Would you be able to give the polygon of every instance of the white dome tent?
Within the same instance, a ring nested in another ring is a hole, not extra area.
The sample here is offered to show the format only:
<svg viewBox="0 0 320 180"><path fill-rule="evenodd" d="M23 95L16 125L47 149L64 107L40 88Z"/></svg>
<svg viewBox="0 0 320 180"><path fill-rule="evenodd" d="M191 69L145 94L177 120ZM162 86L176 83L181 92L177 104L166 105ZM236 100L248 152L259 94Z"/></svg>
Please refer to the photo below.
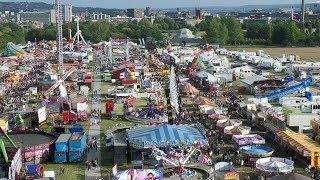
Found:
<svg viewBox="0 0 320 180"><path fill-rule="evenodd" d="M262 158L257 160L256 163L256 169L262 172L262 174L284 174L291 173L294 169L294 162L291 160L285 158L273 157L269 157L265 158Z"/></svg>
<svg viewBox="0 0 320 180"><path fill-rule="evenodd" d="M182 28L184 29L181 29L180 34L180 38L195 38L195 37L192 32L192 31L186 28Z"/></svg>

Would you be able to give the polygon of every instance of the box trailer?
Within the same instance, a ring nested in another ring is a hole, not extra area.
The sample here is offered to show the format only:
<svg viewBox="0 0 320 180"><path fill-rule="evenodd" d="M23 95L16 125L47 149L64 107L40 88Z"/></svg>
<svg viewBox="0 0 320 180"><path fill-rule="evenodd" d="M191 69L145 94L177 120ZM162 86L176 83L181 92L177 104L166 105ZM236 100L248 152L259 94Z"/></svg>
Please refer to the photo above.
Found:
<svg viewBox="0 0 320 180"><path fill-rule="evenodd" d="M74 132L76 133L73 133L69 141L69 162L80 162L83 154L86 147L87 141L87 136L84 132L80 133L78 132Z"/></svg>
<svg viewBox="0 0 320 180"><path fill-rule="evenodd" d="M72 122L76 122L78 120L78 116L76 112L71 110L69 111L63 111L62 114L63 121L66 123Z"/></svg>
<svg viewBox="0 0 320 180"><path fill-rule="evenodd" d="M55 144L54 160L56 163L60 163L67 162L68 147L68 143L71 136L71 134L69 133L67 134L60 134L60 135L56 141Z"/></svg>

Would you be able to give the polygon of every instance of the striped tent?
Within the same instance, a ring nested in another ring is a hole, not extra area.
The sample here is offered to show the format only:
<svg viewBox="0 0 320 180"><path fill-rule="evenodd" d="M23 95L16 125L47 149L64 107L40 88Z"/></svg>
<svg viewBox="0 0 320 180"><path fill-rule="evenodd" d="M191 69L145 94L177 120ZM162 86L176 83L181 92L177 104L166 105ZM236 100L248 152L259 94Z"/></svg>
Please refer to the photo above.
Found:
<svg viewBox="0 0 320 180"><path fill-rule="evenodd" d="M127 135L129 142L131 146L137 149L141 149L150 148L154 145L158 147L163 147L168 145L173 146L177 146L182 143L188 145L193 145L197 141L203 144L207 144L207 140L201 133L198 129L187 125L179 125L159 124L161 125L138 127L134 128L127 131Z"/></svg>

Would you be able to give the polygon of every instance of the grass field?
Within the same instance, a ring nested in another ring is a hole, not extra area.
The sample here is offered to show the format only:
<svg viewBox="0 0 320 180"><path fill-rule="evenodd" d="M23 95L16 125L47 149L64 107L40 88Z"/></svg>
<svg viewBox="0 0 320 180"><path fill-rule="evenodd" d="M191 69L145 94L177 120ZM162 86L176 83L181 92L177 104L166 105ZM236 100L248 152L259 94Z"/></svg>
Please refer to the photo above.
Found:
<svg viewBox="0 0 320 180"><path fill-rule="evenodd" d="M66 180L84 180L85 178L85 169L84 160L80 163L67 163L61 164L47 163L41 164L43 165L45 170L48 171L55 171L56 173L56 178L61 180L65 179ZM59 170L60 168L64 168L65 169L65 173L63 174L59 174Z"/></svg>
<svg viewBox="0 0 320 180"><path fill-rule="evenodd" d="M245 46L243 47L226 47L227 49L232 50L238 50L253 51L262 50L273 57L275 57L279 56L283 54L289 54L296 55L300 56L300 60L303 61L320 61L320 48L318 47L291 47L293 48L287 47L249 47Z"/></svg>

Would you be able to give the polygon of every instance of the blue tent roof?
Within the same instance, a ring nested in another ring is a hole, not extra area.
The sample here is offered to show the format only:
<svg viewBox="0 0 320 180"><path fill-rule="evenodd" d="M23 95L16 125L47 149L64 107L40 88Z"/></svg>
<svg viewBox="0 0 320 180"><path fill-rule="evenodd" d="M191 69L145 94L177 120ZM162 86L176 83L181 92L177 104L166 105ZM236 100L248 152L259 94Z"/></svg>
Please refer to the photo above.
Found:
<svg viewBox="0 0 320 180"><path fill-rule="evenodd" d="M70 129L70 133L79 132L80 132L80 133L84 131L83 127L81 126L83 125L78 124L74 124Z"/></svg>
<svg viewBox="0 0 320 180"><path fill-rule="evenodd" d="M158 147L168 146L166 145L176 146L183 142L189 145L191 145L197 140L204 144L208 143L206 139L199 130L190 126L186 125L176 125L162 124L160 125L134 128L127 131L127 134L130 145L138 149L151 148L154 144Z"/></svg>
<svg viewBox="0 0 320 180"><path fill-rule="evenodd" d="M148 81L143 81L141 85L143 88L150 88L152 85L151 81L150 81L146 80Z"/></svg>
<svg viewBox="0 0 320 180"><path fill-rule="evenodd" d="M31 165L27 165L27 173L29 174L38 173L39 165L37 164L29 164Z"/></svg>

